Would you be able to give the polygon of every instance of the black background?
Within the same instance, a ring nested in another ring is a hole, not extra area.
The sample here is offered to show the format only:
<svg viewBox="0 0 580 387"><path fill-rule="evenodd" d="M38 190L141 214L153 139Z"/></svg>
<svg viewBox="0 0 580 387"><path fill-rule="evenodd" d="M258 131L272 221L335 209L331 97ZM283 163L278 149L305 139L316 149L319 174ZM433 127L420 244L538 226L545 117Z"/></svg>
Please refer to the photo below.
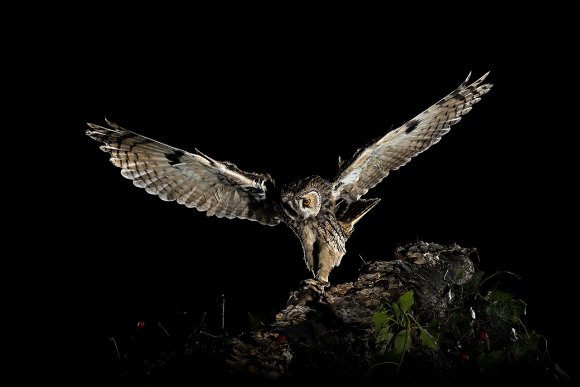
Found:
<svg viewBox="0 0 580 387"><path fill-rule="evenodd" d="M502 14L501 10L484 10L464 21L458 19L407 34L412 18L391 12L381 19L355 26L348 19L281 22L278 18L256 21L216 15L202 25L203 14L162 27L157 19L133 17L131 25L111 15L99 25L78 22L46 41L50 65L41 70L41 97L36 96L61 117L57 123L60 177L67 187L55 191L60 200L50 211L69 226L55 237L45 235L60 257L42 265L56 274L50 284L63 308L53 306L56 316L75 316L63 324L87 356L98 359L95 372L106 366L111 350L107 337L130 335L138 320L161 320L170 326L176 311L189 312L194 319L204 311L214 312L221 293L226 297L226 329L243 329L247 312L271 313L283 306L290 291L308 276L299 241L286 226L266 227L253 222L207 218L204 214L151 196L124 180L93 141L84 135L86 122L103 123L105 117L133 131L186 150L198 149L216 159L234 162L243 170L270 173L279 184L314 173L330 179L336 174L338 155L348 159L358 147L408 120L456 88L472 70L472 81L489 70L494 89L438 144L392 175L367 195L384 200L358 224L341 265L331 273L332 283L354 279L363 260L391 259L395 246L418 240L477 247L483 271L509 270L522 276L521 281L506 281L506 287L528 302L528 324L548 337L553 358L568 368L566 314L570 305L572 272L566 269L576 255L570 222L575 223L572 183L577 178L571 134L576 131L574 97L568 97L570 78L576 78L569 56L572 29L560 11Z"/></svg>

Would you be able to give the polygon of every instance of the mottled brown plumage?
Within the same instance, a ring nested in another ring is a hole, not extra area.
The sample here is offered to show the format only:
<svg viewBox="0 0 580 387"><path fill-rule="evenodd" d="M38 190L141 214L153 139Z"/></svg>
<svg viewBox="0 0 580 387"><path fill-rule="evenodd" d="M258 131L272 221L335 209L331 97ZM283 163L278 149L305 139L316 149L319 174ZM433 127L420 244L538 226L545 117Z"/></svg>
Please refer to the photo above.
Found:
<svg viewBox="0 0 580 387"><path fill-rule="evenodd" d="M103 144L100 149L111 154L110 162L121 169L121 174L135 185L167 201L173 201L218 217L248 219L267 225L287 224L301 240L306 264L318 280L327 282L331 269L339 265L346 251L345 244L352 233L355 225L381 199L360 199L373 187L382 181L391 171L399 168L440 140L442 136L468 112L493 85L482 83L488 74L467 86L469 78L450 94L414 118L358 151L350 162L342 164L343 168L332 183L318 176L312 176L278 188L269 175L245 172L228 162L217 161L197 151L191 153L163 144L120 127L108 121L110 128L88 123L87 135Z"/></svg>

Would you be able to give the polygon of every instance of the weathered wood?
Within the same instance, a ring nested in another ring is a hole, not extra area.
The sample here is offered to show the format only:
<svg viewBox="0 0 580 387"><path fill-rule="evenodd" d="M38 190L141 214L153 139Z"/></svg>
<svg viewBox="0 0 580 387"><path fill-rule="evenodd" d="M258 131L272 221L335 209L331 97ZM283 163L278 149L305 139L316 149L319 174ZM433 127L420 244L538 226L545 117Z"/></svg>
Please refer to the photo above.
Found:
<svg viewBox="0 0 580 387"><path fill-rule="evenodd" d="M442 246L437 244L421 242L396 249L396 260L373 262L362 267L356 281L331 286L323 291L321 286L312 281L305 281L304 286L290 295L286 308L278 313L273 324L256 332L244 334L234 339L226 362L229 367L237 372L249 373L266 379L279 379L298 378L312 374L322 376L326 374L363 375L376 359L376 337L371 318L377 308L397 301L402 294L411 289L415 292L414 316L419 321L428 321L437 316L443 316L453 300L456 287L469 281L474 271L474 266L469 256L474 250L456 246Z"/></svg>
<svg viewBox="0 0 580 387"><path fill-rule="evenodd" d="M483 272L476 272L471 258L476 258L475 249L419 242L396 249L394 260L374 262L364 265L355 281L327 287L313 280L304 281L301 288L291 293L285 308L276 314L275 321L254 332L246 332L232 339L227 333L211 334L203 319L184 340L171 340L167 332L157 341L139 341L139 336L128 341L134 345L122 354L116 351L115 363L119 371L114 381L121 385L193 385L197 380L210 378L216 382L261 381L341 383L347 380L357 385L364 381L382 385L386 383L466 385L487 384L498 379L509 384L567 382L569 378L548 355L545 338L523 324L522 319L526 313L526 303L514 295L498 290L495 278L498 273L484 278ZM147 349L159 344L157 355Z"/></svg>

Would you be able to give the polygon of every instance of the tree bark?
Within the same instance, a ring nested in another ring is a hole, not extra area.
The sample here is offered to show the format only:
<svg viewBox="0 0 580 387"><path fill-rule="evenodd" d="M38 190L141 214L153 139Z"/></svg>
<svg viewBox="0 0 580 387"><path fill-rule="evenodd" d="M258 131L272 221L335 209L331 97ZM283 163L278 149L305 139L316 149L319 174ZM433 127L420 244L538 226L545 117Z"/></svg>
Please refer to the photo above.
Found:
<svg viewBox="0 0 580 387"><path fill-rule="evenodd" d="M500 272L484 278L481 271L475 272L473 260L475 249L420 242L397 248L394 261L379 261L363 265L355 281L327 287L313 280L304 281L301 288L291 293L285 308L277 313L274 322L231 339L226 333L212 334L205 331L204 319L183 339L172 340L165 330L162 336L147 340L147 329L126 341L133 344L122 354L116 349L115 366L119 369L114 381L121 385L192 385L202 378L210 378L216 382L261 381L341 383L348 381L357 384L361 381L381 384L392 382L411 384L487 384L498 379L504 384L568 382L569 378L548 355L546 338L523 324L522 319L526 313L526 303L511 294L498 289L494 279Z"/></svg>
<svg viewBox="0 0 580 387"><path fill-rule="evenodd" d="M363 266L356 281L334 285L326 289L311 281L305 281L302 288L291 293L285 309L276 314L276 322L258 331L244 334L235 338L226 352L226 365L236 373L250 374L266 379L290 380L316 376L326 379L333 377L343 378L364 376L377 360L377 335L372 320L373 315L381 306L394 304L402 294L412 289L414 293L413 317L422 324L444 315L453 302L457 288L470 280L474 272L474 265L469 256L476 250L456 246L444 246L432 243L421 242L396 249L396 260L372 262Z"/></svg>

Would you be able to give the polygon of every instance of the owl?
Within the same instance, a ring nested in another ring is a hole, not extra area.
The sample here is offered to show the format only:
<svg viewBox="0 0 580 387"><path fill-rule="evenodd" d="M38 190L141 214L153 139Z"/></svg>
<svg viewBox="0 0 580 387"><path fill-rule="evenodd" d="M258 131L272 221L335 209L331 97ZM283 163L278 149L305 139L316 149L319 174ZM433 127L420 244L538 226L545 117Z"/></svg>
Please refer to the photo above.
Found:
<svg viewBox="0 0 580 387"><path fill-rule="evenodd" d="M356 225L381 199L375 198L364 199L364 195L392 172L407 164L412 158L435 144L491 89L492 85L484 82L489 72L469 85L469 77L457 88L445 97L412 119L358 150L350 161L341 163L337 176L332 180L312 176L282 185L277 185L270 175L243 171L230 162L217 161L196 149L191 153L159 142L125 129L107 120L108 128L90 123L86 134L102 144L101 150L110 154L110 163L120 168L122 176L133 181L134 185L166 201L172 201L205 212L207 216L245 219L272 226L284 223L296 234L302 244L305 263L317 282L328 283L330 271L339 265L346 251L345 246Z"/></svg>

